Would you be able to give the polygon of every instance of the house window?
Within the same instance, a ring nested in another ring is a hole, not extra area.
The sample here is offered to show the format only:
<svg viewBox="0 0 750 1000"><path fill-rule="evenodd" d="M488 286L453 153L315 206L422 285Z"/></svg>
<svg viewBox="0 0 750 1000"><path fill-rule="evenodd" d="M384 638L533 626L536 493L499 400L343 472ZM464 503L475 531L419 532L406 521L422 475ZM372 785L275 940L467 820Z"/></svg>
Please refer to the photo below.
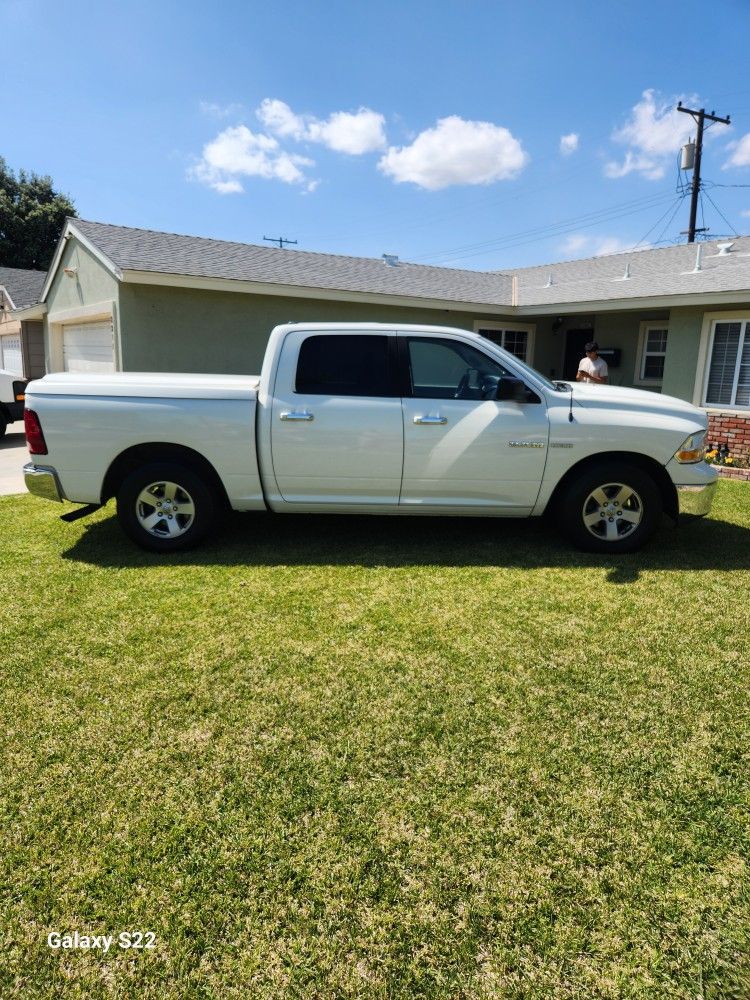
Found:
<svg viewBox="0 0 750 1000"><path fill-rule="evenodd" d="M534 327L530 326L495 324L486 322L475 324L475 331L498 345L524 362L531 363L533 350L533 335Z"/></svg>
<svg viewBox="0 0 750 1000"><path fill-rule="evenodd" d="M715 322L714 327L705 397L705 404L711 406L750 406L750 320L740 320L728 322Z"/></svg>
<svg viewBox="0 0 750 1000"><path fill-rule="evenodd" d="M645 384L659 384L663 381L664 369L668 338L668 328L665 324L651 323L643 323L641 328L636 378L638 382Z"/></svg>

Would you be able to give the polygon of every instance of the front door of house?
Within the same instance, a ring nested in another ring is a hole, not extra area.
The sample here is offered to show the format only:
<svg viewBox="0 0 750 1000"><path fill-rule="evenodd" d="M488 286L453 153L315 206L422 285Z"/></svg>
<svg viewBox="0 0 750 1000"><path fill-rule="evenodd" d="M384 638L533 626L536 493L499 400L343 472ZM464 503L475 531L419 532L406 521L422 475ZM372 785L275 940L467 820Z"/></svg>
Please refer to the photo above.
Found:
<svg viewBox="0 0 750 1000"><path fill-rule="evenodd" d="M584 347L586 343L594 340L594 332L592 328L568 330L566 334L564 363L563 368L563 378L570 381L575 381L579 363L584 356Z"/></svg>

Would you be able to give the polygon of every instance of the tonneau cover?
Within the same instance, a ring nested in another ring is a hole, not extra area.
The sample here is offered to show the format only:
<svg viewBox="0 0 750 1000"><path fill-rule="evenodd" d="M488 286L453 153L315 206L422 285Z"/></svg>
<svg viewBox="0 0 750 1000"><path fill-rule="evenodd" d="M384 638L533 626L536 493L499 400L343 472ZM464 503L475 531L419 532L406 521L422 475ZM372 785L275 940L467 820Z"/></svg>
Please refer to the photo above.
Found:
<svg viewBox="0 0 750 1000"><path fill-rule="evenodd" d="M256 399L260 376L247 375L146 373L79 373L67 372L48 374L28 385L27 394L124 397L224 399Z"/></svg>

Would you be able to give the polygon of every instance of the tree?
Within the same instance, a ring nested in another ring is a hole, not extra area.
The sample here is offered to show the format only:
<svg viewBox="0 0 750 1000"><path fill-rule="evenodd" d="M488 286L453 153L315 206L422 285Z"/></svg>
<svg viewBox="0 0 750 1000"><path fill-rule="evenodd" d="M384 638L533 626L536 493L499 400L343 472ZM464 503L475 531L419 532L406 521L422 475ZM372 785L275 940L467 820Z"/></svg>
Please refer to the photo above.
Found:
<svg viewBox="0 0 750 1000"><path fill-rule="evenodd" d="M66 216L76 216L75 207L67 196L54 191L51 178L20 170L17 176L0 156L0 266L40 270L46 270L49 266L62 230Z"/></svg>

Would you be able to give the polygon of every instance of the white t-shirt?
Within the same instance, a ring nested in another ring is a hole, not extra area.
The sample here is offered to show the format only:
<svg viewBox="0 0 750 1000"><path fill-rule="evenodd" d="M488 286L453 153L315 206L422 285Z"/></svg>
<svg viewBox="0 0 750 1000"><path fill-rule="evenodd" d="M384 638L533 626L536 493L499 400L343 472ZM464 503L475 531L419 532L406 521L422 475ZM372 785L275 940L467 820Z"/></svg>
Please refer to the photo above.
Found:
<svg viewBox="0 0 750 1000"><path fill-rule="evenodd" d="M589 358L586 355L579 363L578 369L586 374L592 374L602 378L608 377L608 368L607 364L603 359L599 357L595 360ZM594 381L586 376L582 381L589 382Z"/></svg>

